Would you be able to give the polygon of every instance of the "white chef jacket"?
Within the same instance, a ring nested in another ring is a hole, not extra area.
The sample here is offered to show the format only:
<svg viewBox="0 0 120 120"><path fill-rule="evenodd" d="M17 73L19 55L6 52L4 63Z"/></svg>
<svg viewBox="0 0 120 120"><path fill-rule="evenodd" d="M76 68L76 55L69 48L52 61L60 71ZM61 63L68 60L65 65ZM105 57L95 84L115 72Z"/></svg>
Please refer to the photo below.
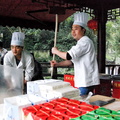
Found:
<svg viewBox="0 0 120 120"><path fill-rule="evenodd" d="M76 45L71 48L68 52L72 58L72 60L71 60L74 64L74 79L75 87L87 87L97 85L100 83L99 80L99 75L97 61L96 57L95 52L94 46L92 40L87 37L88 36L84 36L79 40L78 40Z"/></svg>
<svg viewBox="0 0 120 120"><path fill-rule="evenodd" d="M10 51L5 55L4 60L4 65L17 68L23 69L25 73L25 80L30 81L32 79L34 72L34 60L32 55L26 51L22 51L22 54L20 62L19 62L18 66L17 66L15 57L12 52L13 51Z"/></svg>

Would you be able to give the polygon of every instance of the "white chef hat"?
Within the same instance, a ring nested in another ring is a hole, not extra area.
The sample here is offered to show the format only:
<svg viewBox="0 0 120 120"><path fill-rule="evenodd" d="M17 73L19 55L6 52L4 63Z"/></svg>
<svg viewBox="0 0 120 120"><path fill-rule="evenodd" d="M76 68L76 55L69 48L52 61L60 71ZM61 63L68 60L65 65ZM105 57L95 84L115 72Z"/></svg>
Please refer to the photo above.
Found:
<svg viewBox="0 0 120 120"><path fill-rule="evenodd" d="M15 32L12 34L11 45L24 46L24 40L25 36L24 33L20 32Z"/></svg>
<svg viewBox="0 0 120 120"><path fill-rule="evenodd" d="M88 18L88 14L86 13L81 12L80 14L80 12L75 14L74 15L74 21L73 25L79 25L85 28L87 27Z"/></svg>

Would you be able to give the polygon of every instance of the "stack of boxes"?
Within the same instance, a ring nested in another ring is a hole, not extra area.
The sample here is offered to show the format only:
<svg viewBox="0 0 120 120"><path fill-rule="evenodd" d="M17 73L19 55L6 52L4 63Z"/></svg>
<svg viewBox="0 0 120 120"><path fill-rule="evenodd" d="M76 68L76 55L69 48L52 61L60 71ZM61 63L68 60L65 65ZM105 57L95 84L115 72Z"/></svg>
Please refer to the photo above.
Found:
<svg viewBox="0 0 120 120"><path fill-rule="evenodd" d="M47 103L36 105L24 108L23 107L23 112L22 116L23 120L120 120L120 111L116 111L107 109L102 107L97 106L88 104L84 102L79 102L81 101L66 98L62 97L51 101Z"/></svg>
<svg viewBox="0 0 120 120"><path fill-rule="evenodd" d="M3 114L3 115L4 120L17 120L22 120L22 113L21 115L22 111L22 108L36 104L41 104L47 102L46 100L41 97L38 97L34 98L36 97L31 98L27 95L18 95L20 96L16 96L7 98L4 99ZM3 119L0 119L1 120L3 120Z"/></svg>
<svg viewBox="0 0 120 120"><path fill-rule="evenodd" d="M97 106L88 104L84 102L79 102L81 101L66 98L62 97L63 98L59 98L46 103L41 104L27 107L25 108L23 108L23 113L22 117L23 119L21 120L68 120L72 118L75 118L82 115L88 113L86 112L92 111L100 107Z"/></svg>
<svg viewBox="0 0 120 120"><path fill-rule="evenodd" d="M27 83L27 94L29 95L33 94L31 95L40 96L42 97L49 100L50 98L50 100L52 99L64 97L68 98L72 98L73 97L77 99L80 99L80 93L79 89L77 89L71 86L69 82L65 82L61 80L55 80L52 79L48 80L42 80L30 82Z"/></svg>
<svg viewBox="0 0 120 120"><path fill-rule="evenodd" d="M29 82L27 82L27 94L25 95L21 95L8 98L5 98L4 101L4 106L3 115L5 120L22 120L21 115L22 108L33 105L36 105L44 103L49 102L52 100L63 97L65 97L69 98L74 97L78 99L80 98L79 94L80 94L79 90L71 86L70 83L62 81L63 80L48 79L46 80L41 80Z"/></svg>
<svg viewBox="0 0 120 120"><path fill-rule="evenodd" d="M41 80L29 82L27 84L27 93L26 95L16 96L4 99L4 120L120 120L117 118L120 118L120 112L118 112L112 111L104 108L98 107L100 106L91 105L85 102L82 102L82 100L80 96L79 97L80 93L78 89L71 86L69 82L61 81L63 80L57 80L50 79L46 80Z"/></svg>
<svg viewBox="0 0 120 120"><path fill-rule="evenodd" d="M3 112L4 104L0 104L0 120L3 120Z"/></svg>

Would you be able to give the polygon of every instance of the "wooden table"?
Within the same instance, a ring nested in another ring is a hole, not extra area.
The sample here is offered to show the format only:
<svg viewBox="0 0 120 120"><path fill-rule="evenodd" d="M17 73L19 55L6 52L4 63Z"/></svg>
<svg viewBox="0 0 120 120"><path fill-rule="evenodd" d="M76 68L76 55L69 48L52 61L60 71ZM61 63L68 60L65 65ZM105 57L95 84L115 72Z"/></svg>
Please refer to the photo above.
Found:
<svg viewBox="0 0 120 120"><path fill-rule="evenodd" d="M113 110L117 111L120 110L120 99L116 99L114 102L103 106L102 107ZM89 102L93 102L98 100L107 101L113 98L111 97L109 97L101 95L95 95L91 97Z"/></svg>

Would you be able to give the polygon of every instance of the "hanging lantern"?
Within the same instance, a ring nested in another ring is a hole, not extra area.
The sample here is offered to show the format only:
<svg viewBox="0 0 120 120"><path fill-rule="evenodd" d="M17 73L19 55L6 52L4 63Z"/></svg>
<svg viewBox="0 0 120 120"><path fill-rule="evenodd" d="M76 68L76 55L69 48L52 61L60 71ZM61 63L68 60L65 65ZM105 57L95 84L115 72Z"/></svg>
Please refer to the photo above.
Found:
<svg viewBox="0 0 120 120"><path fill-rule="evenodd" d="M93 30L96 35L96 32L98 28L98 21L94 19L90 20L89 20L87 24L89 28Z"/></svg>
<svg viewBox="0 0 120 120"><path fill-rule="evenodd" d="M97 30L98 28L98 21L94 19L90 20L89 20L87 24L90 29Z"/></svg>

